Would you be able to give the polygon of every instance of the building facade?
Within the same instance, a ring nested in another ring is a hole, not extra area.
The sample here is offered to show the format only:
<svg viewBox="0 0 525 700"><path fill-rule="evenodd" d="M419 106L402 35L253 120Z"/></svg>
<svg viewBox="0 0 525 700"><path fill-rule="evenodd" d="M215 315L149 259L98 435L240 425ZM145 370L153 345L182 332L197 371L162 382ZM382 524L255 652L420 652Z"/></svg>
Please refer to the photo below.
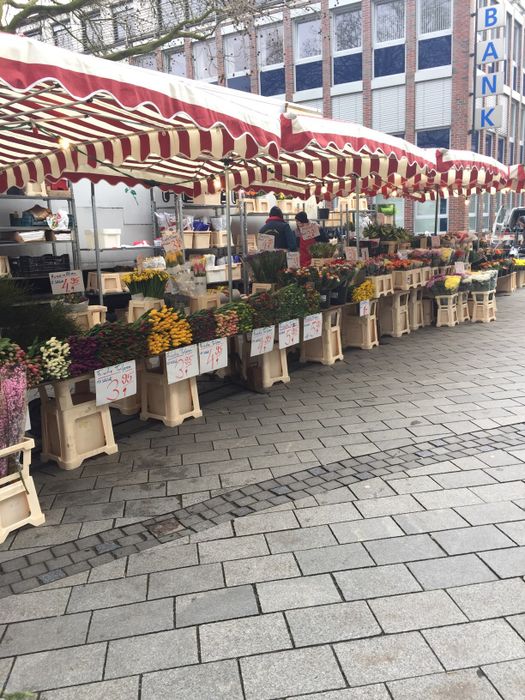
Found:
<svg viewBox="0 0 525 700"><path fill-rule="evenodd" d="M323 0L306 6L288 7L252 20L242 31L230 26L221 27L209 41L180 40L155 53L134 58L132 62L153 69L300 103L317 109L326 116L351 121L406 138L422 147L471 149L488 154L507 164L524 161L525 127L525 9L520 2L501 0L506 12L506 26L492 33L505 38L505 92L496 99L504 106L502 128L474 133L472 96L475 44L484 36L474 36L476 0ZM444 200L439 203L439 230L488 230L498 206L522 203L512 194ZM417 233L434 230L435 203L396 202L398 221ZM117 3L108 9L111 28L109 40L118 43L126 40L126 30L118 19L132 11L133 2ZM70 43L70 36L61 29L47 27L45 38L61 45ZM490 0L478 0L480 5L495 4Z"/></svg>

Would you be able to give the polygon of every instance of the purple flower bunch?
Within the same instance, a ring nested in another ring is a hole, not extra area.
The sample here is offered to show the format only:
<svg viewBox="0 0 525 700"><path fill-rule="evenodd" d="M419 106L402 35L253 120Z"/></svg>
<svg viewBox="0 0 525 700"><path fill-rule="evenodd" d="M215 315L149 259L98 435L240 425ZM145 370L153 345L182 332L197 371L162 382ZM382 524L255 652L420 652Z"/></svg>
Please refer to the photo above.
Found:
<svg viewBox="0 0 525 700"><path fill-rule="evenodd" d="M99 357L100 345L98 337L94 336L71 336L68 341L70 346L70 352L71 364L69 369L70 375L74 377L91 372L102 367L103 364Z"/></svg>
<svg viewBox="0 0 525 700"><path fill-rule="evenodd" d="M24 434L26 411L26 400L27 382L25 370L21 367L3 366L0 370L0 448L5 448L19 443ZM0 461L0 478L9 474L11 457L2 457Z"/></svg>

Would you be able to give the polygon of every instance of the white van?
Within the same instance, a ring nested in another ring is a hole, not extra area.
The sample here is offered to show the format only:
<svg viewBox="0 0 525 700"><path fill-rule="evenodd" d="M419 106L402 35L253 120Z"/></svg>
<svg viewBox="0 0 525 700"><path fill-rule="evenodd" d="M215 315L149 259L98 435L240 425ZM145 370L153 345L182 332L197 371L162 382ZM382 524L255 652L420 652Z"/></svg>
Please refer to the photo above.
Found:
<svg viewBox="0 0 525 700"><path fill-rule="evenodd" d="M492 236L492 243L497 244L504 241L515 242L517 233L521 233L521 229L517 225L518 220L521 216L525 216L525 207L516 207L509 209L505 207L500 207L498 211L493 225Z"/></svg>

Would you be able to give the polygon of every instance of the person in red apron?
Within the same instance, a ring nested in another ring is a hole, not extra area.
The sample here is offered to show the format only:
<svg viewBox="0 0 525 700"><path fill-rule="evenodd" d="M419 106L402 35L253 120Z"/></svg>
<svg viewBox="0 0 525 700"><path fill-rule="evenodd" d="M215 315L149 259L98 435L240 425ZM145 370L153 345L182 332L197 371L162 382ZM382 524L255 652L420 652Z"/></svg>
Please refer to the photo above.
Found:
<svg viewBox="0 0 525 700"><path fill-rule="evenodd" d="M318 240L320 235L319 226L314 222L309 221L307 214L303 211L296 213L295 219L297 226L297 232L299 240L300 263L301 267L309 266L311 262L310 246Z"/></svg>

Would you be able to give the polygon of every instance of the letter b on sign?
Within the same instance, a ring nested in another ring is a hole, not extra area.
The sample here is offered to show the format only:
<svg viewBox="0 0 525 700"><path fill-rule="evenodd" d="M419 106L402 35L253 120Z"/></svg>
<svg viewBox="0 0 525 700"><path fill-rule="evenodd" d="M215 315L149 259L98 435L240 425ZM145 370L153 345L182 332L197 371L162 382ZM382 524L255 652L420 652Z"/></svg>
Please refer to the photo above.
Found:
<svg viewBox="0 0 525 700"><path fill-rule="evenodd" d="M488 29L494 29L498 27L505 26L505 14L501 5L495 5L488 7L478 9L478 31L484 31Z"/></svg>

